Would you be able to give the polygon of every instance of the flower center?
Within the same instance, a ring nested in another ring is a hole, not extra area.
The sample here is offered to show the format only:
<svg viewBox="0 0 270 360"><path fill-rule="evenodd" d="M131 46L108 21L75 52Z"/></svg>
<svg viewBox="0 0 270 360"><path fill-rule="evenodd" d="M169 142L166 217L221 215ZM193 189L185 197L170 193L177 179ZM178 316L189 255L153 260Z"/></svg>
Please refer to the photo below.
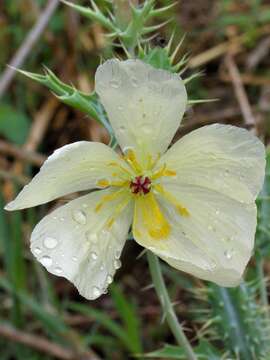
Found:
<svg viewBox="0 0 270 360"><path fill-rule="evenodd" d="M130 188L132 193L135 194L141 195L145 195L150 192L151 188L151 180L146 176L147 177L141 176L136 176L130 183Z"/></svg>

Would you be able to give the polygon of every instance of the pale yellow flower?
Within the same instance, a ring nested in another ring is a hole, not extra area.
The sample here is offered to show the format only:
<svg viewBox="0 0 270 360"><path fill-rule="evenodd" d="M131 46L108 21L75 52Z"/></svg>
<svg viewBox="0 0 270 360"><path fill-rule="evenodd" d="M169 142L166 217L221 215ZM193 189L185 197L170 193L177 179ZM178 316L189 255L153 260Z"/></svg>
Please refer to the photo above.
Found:
<svg viewBox="0 0 270 360"><path fill-rule="evenodd" d="M31 237L31 250L38 260L53 274L65 277L75 284L81 294L89 299L94 299L101 295L112 281L116 270L121 264L119 259L131 225L135 241L152 251L172 266L196 276L224 286L233 286L239 283L253 248L256 225L256 210L255 199L262 185L265 167L265 152L263 144L249 132L240 128L218 124L203 127L183 137L166 152L179 125L187 105L187 96L184 84L178 75L154 68L138 60L109 60L99 67L96 74L96 90L107 113L124 156L119 155L105 144L82 141L62 147L49 157L35 177L5 209L14 210L35 206L74 192L92 189L99 189L70 202L47 215L35 228Z"/></svg>

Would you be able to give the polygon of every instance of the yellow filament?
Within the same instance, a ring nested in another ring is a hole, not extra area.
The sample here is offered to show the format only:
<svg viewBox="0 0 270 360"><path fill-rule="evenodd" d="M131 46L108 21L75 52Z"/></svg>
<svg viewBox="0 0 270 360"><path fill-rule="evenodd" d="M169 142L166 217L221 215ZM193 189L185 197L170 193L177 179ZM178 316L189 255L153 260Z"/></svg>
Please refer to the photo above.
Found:
<svg viewBox="0 0 270 360"><path fill-rule="evenodd" d="M149 235L154 239L158 240L159 239L163 239L169 237L171 227L167 220L163 214L155 197L152 192L151 192L144 196L138 197L135 201L135 206L133 227L135 236L141 234L138 230L138 217L141 216L143 223L147 230Z"/></svg>
<svg viewBox="0 0 270 360"><path fill-rule="evenodd" d="M104 205L109 202L116 199L117 198L122 195L125 189L121 189L119 190L114 192L103 196L100 201L96 206L95 208L95 212L99 212Z"/></svg>
<svg viewBox="0 0 270 360"><path fill-rule="evenodd" d="M116 162L111 162L107 164L109 165L108 166L118 167L123 172L130 177L131 176L135 175L133 174L126 168L120 164ZM116 174L115 172L114 174Z"/></svg>
<svg viewBox="0 0 270 360"><path fill-rule="evenodd" d="M143 170L141 166L137 160L135 153L133 150L129 149L124 157L124 158L132 168L135 172L140 173L142 173Z"/></svg>
<svg viewBox="0 0 270 360"><path fill-rule="evenodd" d="M169 193L170 192L164 190L163 186L159 184L155 184L157 185L154 185L154 189L160 193L166 200L175 206L177 210L180 214L181 215L185 217L189 217L190 215L189 211L176 200L173 195Z"/></svg>
<svg viewBox="0 0 270 360"><path fill-rule="evenodd" d="M108 228L111 228L114 223L116 219L120 214L126 207L129 203L130 201L130 197L126 196L123 201L122 201L115 207L114 211L114 215L108 219L107 223L106 224Z"/></svg>
<svg viewBox="0 0 270 360"><path fill-rule="evenodd" d="M151 178L153 180L157 179L164 176L176 176L176 172L167 168L165 163L160 169L155 172Z"/></svg>
<svg viewBox="0 0 270 360"><path fill-rule="evenodd" d="M108 180L102 179L97 181L97 185L101 187L107 187L111 184L110 183Z"/></svg>

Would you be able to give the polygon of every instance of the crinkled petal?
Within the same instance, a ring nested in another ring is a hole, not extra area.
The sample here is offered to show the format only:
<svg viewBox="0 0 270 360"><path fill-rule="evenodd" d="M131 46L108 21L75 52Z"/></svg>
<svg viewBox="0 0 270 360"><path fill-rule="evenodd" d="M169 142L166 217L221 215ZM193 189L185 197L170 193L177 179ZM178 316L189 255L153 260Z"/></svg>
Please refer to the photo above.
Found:
<svg viewBox="0 0 270 360"><path fill-rule="evenodd" d="M107 202L101 210L97 212L95 209L105 195L114 193L112 189L97 191L72 201L66 205L59 208L54 211L41 220L34 230L31 237L31 250L37 259L50 273L64 277L74 283L81 295L88 299L94 299L100 296L111 282L115 273L116 269L120 267L120 262L119 258L127 236L131 221L132 215L132 208L131 203L127 205L126 209L116 218L114 223L108 228L108 224L114 213L117 206L126 199L122 196L117 197L111 202Z"/></svg>
<svg viewBox="0 0 270 360"><path fill-rule="evenodd" d="M191 185L170 185L165 187L165 191L169 192L180 205L188 210L189 216L182 216L175 207L162 197L158 197L161 209L171 228L169 236L156 240L152 238L143 224L142 220L137 222L137 227L134 232L136 241L152 251L172 266L202 279L212 281L222 286L236 286L241 280L245 268L253 249L256 224L256 207L254 203L244 204L217 192L202 187Z"/></svg>
<svg viewBox="0 0 270 360"><path fill-rule="evenodd" d="M133 148L142 160L146 154L155 157L166 150L179 126L187 104L187 96L184 84L179 76L163 70L157 69L139 60L134 60L120 61L115 59L107 61L97 69L96 76L96 90L99 95L108 115L118 141L122 149Z"/></svg>
<svg viewBox="0 0 270 360"><path fill-rule="evenodd" d="M176 172L176 177L164 178L164 183L172 183L177 182L183 184L197 185L207 189L211 189L239 201L249 203L254 201L263 184L265 169L265 149L261 141L245 129L227 125L215 124L214 125L206 126L192 132L185 136L172 146L164 156L160 160L157 166L164 164L170 169Z"/></svg>
<svg viewBox="0 0 270 360"><path fill-rule="evenodd" d="M101 143L90 142L84 141L80 141L72 144L66 145L56 150L45 162L41 168L39 173L35 176L29 184L24 187L15 200L11 202L6 206L5 210L14 210L26 208L48 202L56 198L78 191L86 190L97 187L97 180L105 179L109 181L113 180L112 174L114 169L107 164L122 161L116 153L109 147Z"/></svg>

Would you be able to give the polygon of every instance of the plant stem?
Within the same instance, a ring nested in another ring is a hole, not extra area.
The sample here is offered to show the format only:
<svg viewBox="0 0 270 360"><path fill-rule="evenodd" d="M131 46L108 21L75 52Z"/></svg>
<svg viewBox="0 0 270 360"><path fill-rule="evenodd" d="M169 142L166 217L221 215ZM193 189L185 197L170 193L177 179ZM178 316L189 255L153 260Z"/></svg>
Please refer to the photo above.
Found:
<svg viewBox="0 0 270 360"><path fill-rule="evenodd" d="M269 307L267 290L266 286L266 282L264 276L264 268L263 270L264 263L264 259L259 255L257 258L256 264L258 276L259 276L259 287L261 302L266 311L266 315L269 319L270 318Z"/></svg>
<svg viewBox="0 0 270 360"><path fill-rule="evenodd" d="M178 344L183 347L186 354L188 360L197 360L197 357L194 352L188 340L185 335L181 325L178 321L177 317L175 313L170 299L165 285L159 262L158 258L152 252L148 251L147 255L150 271L155 289L158 296L168 324Z"/></svg>

